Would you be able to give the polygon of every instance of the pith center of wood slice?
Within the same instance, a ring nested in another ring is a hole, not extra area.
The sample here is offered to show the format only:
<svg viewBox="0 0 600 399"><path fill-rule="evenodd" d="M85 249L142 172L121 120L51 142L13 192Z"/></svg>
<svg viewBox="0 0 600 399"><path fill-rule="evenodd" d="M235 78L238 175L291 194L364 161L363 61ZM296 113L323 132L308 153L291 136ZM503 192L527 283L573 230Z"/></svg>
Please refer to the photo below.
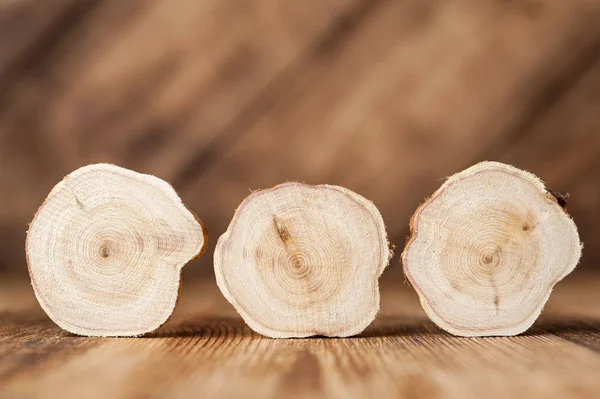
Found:
<svg viewBox="0 0 600 399"><path fill-rule="evenodd" d="M330 336L350 336L360 333L374 320L379 308L378 278L388 264L391 255L382 218L374 204L350 190L330 185L312 186L299 183L285 183L273 188L253 193L238 208L228 229L219 239L214 256L215 273L218 285L225 296L252 329L264 335L277 338L319 335Z"/></svg>
<svg viewBox="0 0 600 399"><path fill-rule="evenodd" d="M64 178L51 192L33 219L27 235L26 252L33 288L42 307L54 322L64 329L77 334L91 336L133 336L156 330L171 314L177 301L181 268L188 262L202 253L206 242L205 232L199 220L182 203L180 198L169 184L153 176L141 174L112 165L98 164L80 168Z"/></svg>
<svg viewBox="0 0 600 399"><path fill-rule="evenodd" d="M526 331L538 317L554 286L575 268L581 256L581 244L575 224L562 206L562 201L549 192L536 176L508 165L494 162L483 162L453 176L427 201L417 210L411 222L412 235L402 257L406 276L417 290L426 313L439 326L450 333L462 336L514 335Z"/></svg>

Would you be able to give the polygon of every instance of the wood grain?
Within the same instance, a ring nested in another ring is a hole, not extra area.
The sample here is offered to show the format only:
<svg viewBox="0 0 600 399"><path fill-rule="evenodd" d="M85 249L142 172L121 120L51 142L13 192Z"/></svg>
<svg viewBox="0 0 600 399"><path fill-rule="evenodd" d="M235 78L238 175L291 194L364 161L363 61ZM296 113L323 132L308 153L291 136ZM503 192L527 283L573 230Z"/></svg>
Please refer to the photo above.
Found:
<svg viewBox="0 0 600 399"><path fill-rule="evenodd" d="M367 199L343 187L328 185L314 186L294 182L281 184L270 189L258 191L247 197L238 208L227 230L218 240L214 254L214 273L219 290L254 331L271 338L300 338L312 336L345 337L357 335L372 323L380 308L379 278L388 266L393 253L389 246L385 224L377 208Z"/></svg>
<svg viewBox="0 0 600 399"><path fill-rule="evenodd" d="M178 299L181 269L189 262L204 253L207 235L200 219L187 208L169 184L158 178L108 164L95 164L80 168L68 175L54 187L36 214L28 229L26 241L26 258L32 286L41 306L49 317L64 330L83 336L139 336L155 330L170 317Z"/></svg>
<svg viewBox="0 0 600 399"><path fill-rule="evenodd" d="M581 241L575 224L564 208L564 201L554 196L537 176L509 165L497 162L482 162L450 177L430 198L419 207L411 219L411 236L401 256L405 276L418 293L424 310L432 321L441 328L455 335L466 337L489 336L509 336L521 334L530 328L543 310L553 287L571 273L580 262L582 251Z"/></svg>
<svg viewBox="0 0 600 399"><path fill-rule="evenodd" d="M246 327L230 305L220 296L214 282L184 284L179 305L172 319L156 333L147 338L125 339L82 338L61 331L46 318L36 302L30 287L19 281L3 281L0 291L0 396L14 398L43 398L98 397L141 398L248 397L252 398L307 397L386 397L435 398L528 397L595 398L600 387L597 377L600 370L600 299L598 277L573 276L558 285L541 318L530 331L518 337L471 339L453 337L438 329L425 318L415 293L399 279L384 278L382 286L382 310L375 323L359 337L343 339L316 338L293 340L274 340L259 336Z"/></svg>

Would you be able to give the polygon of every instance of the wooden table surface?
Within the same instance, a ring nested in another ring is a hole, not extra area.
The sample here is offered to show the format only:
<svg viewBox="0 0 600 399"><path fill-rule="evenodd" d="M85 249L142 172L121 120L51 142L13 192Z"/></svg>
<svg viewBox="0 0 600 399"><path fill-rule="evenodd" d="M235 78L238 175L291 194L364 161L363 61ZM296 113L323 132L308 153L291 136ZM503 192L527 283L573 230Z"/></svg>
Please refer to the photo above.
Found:
<svg viewBox="0 0 600 399"><path fill-rule="evenodd" d="M0 292L0 398L149 398L246 397L250 398L317 397L405 397L409 398L572 397L599 398L600 389L600 276L580 274L568 278L558 285L540 319L528 333L515 337L472 339L453 337L437 328L426 319L414 292L397 273L388 273L382 280L382 309L376 321L362 336L345 339L320 338L279 340L264 338L252 332L223 298L212 280L184 284L179 305L169 322L150 337L109 339L78 337L62 331L49 320L38 305L28 284L23 281L3 280Z"/></svg>

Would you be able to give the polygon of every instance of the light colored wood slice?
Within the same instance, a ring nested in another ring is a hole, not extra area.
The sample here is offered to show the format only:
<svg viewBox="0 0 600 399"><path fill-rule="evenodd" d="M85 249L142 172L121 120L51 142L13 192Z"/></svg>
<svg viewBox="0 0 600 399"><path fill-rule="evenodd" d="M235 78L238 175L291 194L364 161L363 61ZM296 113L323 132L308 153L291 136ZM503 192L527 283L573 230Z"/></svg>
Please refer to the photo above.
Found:
<svg viewBox="0 0 600 399"><path fill-rule="evenodd" d="M538 317L554 286L575 268L581 256L581 245L576 225L564 209L564 202L545 187L543 182L532 174L504 164L493 162L483 162L449 178L441 188L417 210L411 221L411 237L402 256L405 274L417 291L424 309L430 318L442 329L459 336L494 336L515 335L526 331Z"/></svg>
<svg viewBox="0 0 600 399"><path fill-rule="evenodd" d="M379 309L379 296L378 278L388 264L391 254L382 217L373 203L345 188L328 185L313 186L291 181L266 190L255 192L245 199L237 210L228 229L218 240L214 257L215 274L219 288L251 328L261 334L275 338L305 337L314 335L335 336L350 336L362 332L374 319Z"/></svg>
<svg viewBox="0 0 600 399"><path fill-rule="evenodd" d="M90 336L137 336L157 329L172 314L178 295L181 267L204 251L207 236L200 220L185 207L172 187L161 179L108 164L96 164L81 168L68 175L52 190L32 221L27 235L26 252L32 284L38 301L51 319L64 329L76 334Z"/></svg>

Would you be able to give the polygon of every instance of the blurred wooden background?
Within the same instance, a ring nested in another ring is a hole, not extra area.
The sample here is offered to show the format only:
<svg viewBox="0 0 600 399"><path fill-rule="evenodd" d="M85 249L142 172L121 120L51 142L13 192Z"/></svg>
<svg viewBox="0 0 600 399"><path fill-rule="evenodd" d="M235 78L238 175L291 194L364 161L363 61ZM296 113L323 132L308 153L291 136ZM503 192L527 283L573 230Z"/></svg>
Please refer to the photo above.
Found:
<svg viewBox="0 0 600 399"><path fill-rule="evenodd" d="M205 221L211 236L208 254L183 272L191 276L212 271L211 252L238 205L249 192L288 180L345 185L375 202L386 220L392 241L402 250L409 218L416 206L442 183L443 178L481 160L502 160L540 175L554 190L572 195L569 208L587 245L581 271L599 269L600 253L600 131L600 0L214 0L140 1L94 0L0 0L0 271L26 275L23 245L28 222L54 184L75 168L93 162L111 162L170 180L188 206ZM400 270L397 256L393 261L394 269Z"/></svg>

